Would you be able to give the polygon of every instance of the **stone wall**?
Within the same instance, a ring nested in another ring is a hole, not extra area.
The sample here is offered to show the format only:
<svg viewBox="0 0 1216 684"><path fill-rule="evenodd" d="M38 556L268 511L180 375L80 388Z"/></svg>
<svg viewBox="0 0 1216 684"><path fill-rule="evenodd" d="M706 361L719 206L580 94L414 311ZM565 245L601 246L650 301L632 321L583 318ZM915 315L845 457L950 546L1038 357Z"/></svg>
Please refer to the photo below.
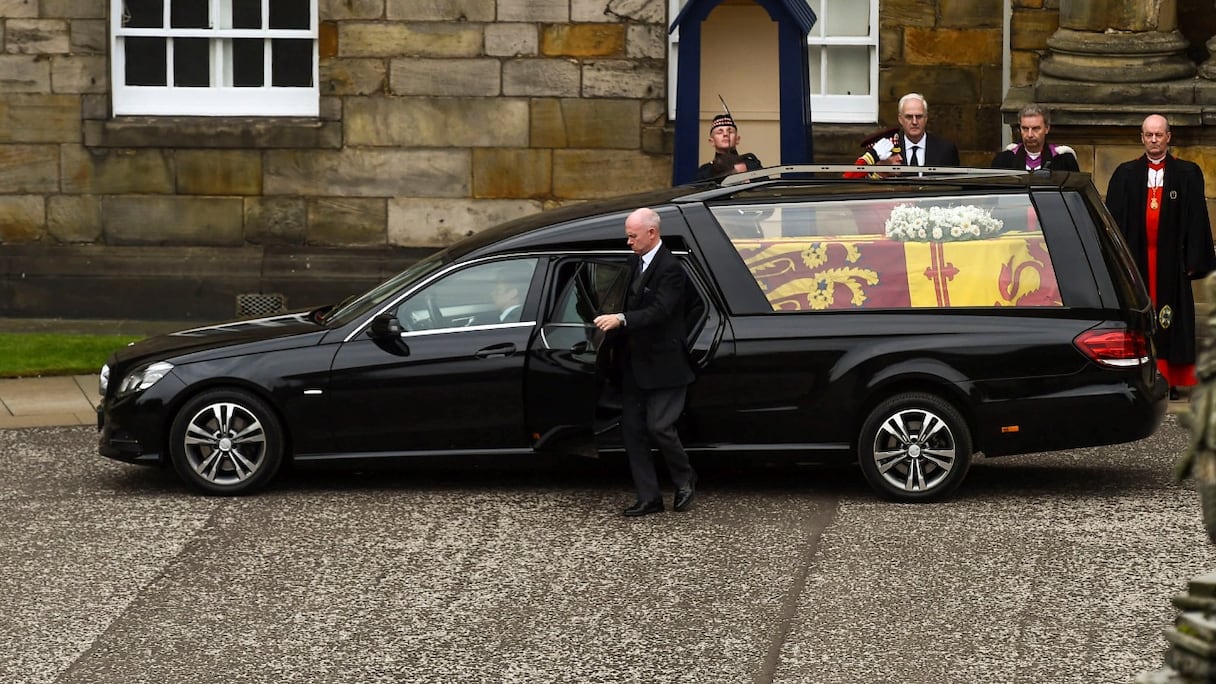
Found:
<svg viewBox="0 0 1216 684"><path fill-rule="evenodd" d="M654 0L319 0L321 116L316 120L109 116L107 0L0 0L0 243L54 262L54 249L72 244L130 250L153 247L277 250L437 248L492 224L564 203L652 188L669 182L671 157L666 115L666 3ZM12 282L0 283L0 311L36 316Z"/></svg>

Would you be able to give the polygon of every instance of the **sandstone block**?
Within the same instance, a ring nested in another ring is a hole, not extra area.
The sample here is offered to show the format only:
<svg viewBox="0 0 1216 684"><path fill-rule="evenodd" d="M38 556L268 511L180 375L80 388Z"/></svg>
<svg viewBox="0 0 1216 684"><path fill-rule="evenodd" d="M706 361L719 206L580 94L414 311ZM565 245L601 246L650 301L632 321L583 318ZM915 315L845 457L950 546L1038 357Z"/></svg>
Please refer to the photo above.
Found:
<svg viewBox="0 0 1216 684"><path fill-rule="evenodd" d="M536 55L539 51L537 26L533 24L508 24L499 23L485 25L485 53L489 56L502 56L507 57Z"/></svg>
<svg viewBox="0 0 1216 684"><path fill-rule="evenodd" d="M175 155L176 167L176 191L181 194L214 195L255 195L261 193L262 166L260 152L253 150L190 150L177 150Z"/></svg>
<svg viewBox="0 0 1216 684"><path fill-rule="evenodd" d="M9 193L53 193L59 190L59 151L56 145L0 145L0 192Z"/></svg>
<svg viewBox="0 0 1216 684"><path fill-rule="evenodd" d="M498 199L511 198L542 198L551 195L552 167L552 151L542 149L528 149L478 148L473 151L472 167L473 173L473 197Z"/></svg>
<svg viewBox="0 0 1216 684"><path fill-rule="evenodd" d="M34 18L38 17L38 0L0 0L0 17L5 17L10 19L23 18Z"/></svg>
<svg viewBox="0 0 1216 684"><path fill-rule="evenodd" d="M337 58L324 61L320 67L320 75L321 91L326 94L335 95L366 95L384 92L388 69L383 59L369 59Z"/></svg>
<svg viewBox="0 0 1216 684"><path fill-rule="evenodd" d="M491 22L495 21L495 0L387 0L387 17L392 20L420 21Z"/></svg>
<svg viewBox="0 0 1216 684"><path fill-rule="evenodd" d="M880 65L892 64L902 61L903 31L903 26L890 26L884 23L879 26L879 61Z"/></svg>
<svg viewBox="0 0 1216 684"><path fill-rule="evenodd" d="M0 99L0 142L77 142L81 139L80 124L80 97L68 95L49 95L13 94Z"/></svg>
<svg viewBox="0 0 1216 684"><path fill-rule="evenodd" d="M664 97L665 93L666 72L661 68L626 60L608 60L585 64L583 68L583 97L605 98L618 97L643 99Z"/></svg>
<svg viewBox="0 0 1216 684"><path fill-rule="evenodd" d="M603 57L622 56L625 44L625 26L618 24L563 24L543 26L541 33L541 54L548 56L593 57Z"/></svg>
<svg viewBox="0 0 1216 684"><path fill-rule="evenodd" d="M506 61L503 65L503 82L502 86L504 95L542 96L563 96L574 97L578 95L580 72L578 64L572 60L556 59L516 59Z"/></svg>
<svg viewBox="0 0 1216 684"><path fill-rule="evenodd" d="M981 94L978 70L961 67L902 66L880 69L880 102L890 103L889 115L882 120L896 122L896 103L901 96L909 92L921 92L930 104L929 131L940 130L935 120L938 103L974 103L979 101Z"/></svg>
<svg viewBox="0 0 1216 684"><path fill-rule="evenodd" d="M645 124L667 123L668 117L668 105L666 100L648 100L642 103L641 121Z"/></svg>
<svg viewBox="0 0 1216 684"><path fill-rule="evenodd" d="M636 100L588 100L570 98L557 100L552 99L534 100L532 104L531 140L534 147L554 147L638 149L640 137L640 102Z"/></svg>
<svg viewBox="0 0 1216 684"><path fill-rule="evenodd" d="M497 20L503 22L564 23L570 20L568 0L499 0L497 10Z"/></svg>
<svg viewBox="0 0 1216 684"><path fill-rule="evenodd" d="M665 156L653 156L631 151L601 150L554 150L554 195L563 199L580 199L601 198L653 189L671 184L671 159Z"/></svg>
<svg viewBox="0 0 1216 684"><path fill-rule="evenodd" d="M1044 5L1044 0L1012 0L1012 8L1042 8Z"/></svg>
<svg viewBox="0 0 1216 684"><path fill-rule="evenodd" d="M317 198L308 201L307 243L311 245L338 246L378 246L386 244L387 199L345 198Z"/></svg>
<svg viewBox="0 0 1216 684"><path fill-rule="evenodd" d="M422 23L416 24L394 23L344 22L339 25L339 57L388 57L405 56L466 57L479 56L483 45L482 27L450 23Z"/></svg>
<svg viewBox="0 0 1216 684"><path fill-rule="evenodd" d="M439 247L446 246L480 231L506 221L537 213L543 209L541 202L526 200L426 199L401 198L389 200L388 213L388 240L391 245L414 247Z"/></svg>
<svg viewBox="0 0 1216 684"><path fill-rule="evenodd" d="M1015 9L1012 14L1011 23L1010 44L1011 50L1046 50L1047 39L1059 28L1059 11L1031 10L1019 10Z"/></svg>
<svg viewBox="0 0 1216 684"><path fill-rule="evenodd" d="M105 21L101 19L73 19L70 23L69 31L70 43L70 52L74 55L104 55L108 47L108 32Z"/></svg>
<svg viewBox="0 0 1216 684"><path fill-rule="evenodd" d="M306 203L304 199L283 197L250 197L244 199L244 231L246 241L254 244L275 245L300 245L305 243L307 220Z"/></svg>
<svg viewBox="0 0 1216 684"><path fill-rule="evenodd" d="M431 197L459 197L469 195L471 153L461 150L390 149L386 150L349 148L339 151L305 151L275 150L267 152L264 162L264 192L268 195L301 195L387 197L402 196Z"/></svg>
<svg viewBox="0 0 1216 684"><path fill-rule="evenodd" d="M59 18L104 19L106 15L106 0L40 0L40 16L47 18Z"/></svg>
<svg viewBox="0 0 1216 684"><path fill-rule="evenodd" d="M663 3L650 0L571 0L571 22L600 22L663 23L666 17L666 8Z"/></svg>
<svg viewBox="0 0 1216 684"><path fill-rule="evenodd" d="M338 26L337 22L331 21L319 22L318 28L317 45L318 56L321 61L325 62L337 56L339 52L339 41Z"/></svg>
<svg viewBox="0 0 1216 684"><path fill-rule="evenodd" d="M345 128L347 144L402 147L523 147L528 145L528 105L527 100L504 98L352 98L346 103Z"/></svg>
<svg viewBox="0 0 1216 684"><path fill-rule="evenodd" d="M648 126L642 129L641 151L648 154L661 155L672 155L674 148L674 128L666 126Z"/></svg>
<svg viewBox="0 0 1216 684"><path fill-rule="evenodd" d="M99 241L103 234L100 203L99 197L88 195L52 195L47 200L47 229L49 234L61 243L94 243Z"/></svg>
<svg viewBox="0 0 1216 684"><path fill-rule="evenodd" d="M1020 50L1010 52L1010 86L1026 86L1033 85L1039 76L1039 62L1040 56L1036 51Z"/></svg>
<svg viewBox="0 0 1216 684"><path fill-rule="evenodd" d="M51 90L50 68L50 61L35 57L23 55L7 55L0 55L0 93L45 93ZM5 133L0 130L0 140L5 139Z"/></svg>
<svg viewBox="0 0 1216 684"><path fill-rule="evenodd" d="M103 93L107 91L108 81L106 72L107 64L105 56L78 56L60 55L52 59L52 90L57 93Z"/></svg>
<svg viewBox="0 0 1216 684"><path fill-rule="evenodd" d="M0 195L0 244L37 242L42 239L46 233L46 211L44 197L35 195Z"/></svg>
<svg viewBox="0 0 1216 684"><path fill-rule="evenodd" d="M68 21L56 19L11 19L6 21L5 30L5 49L7 53L26 54L68 54L70 45L69 26Z"/></svg>
<svg viewBox="0 0 1216 684"><path fill-rule="evenodd" d="M1124 162L1132 160L1143 154L1144 150L1141 145L1100 145L1095 148L1092 178L1095 188L1105 197L1108 188L1110 178L1116 168Z"/></svg>
<svg viewBox="0 0 1216 684"><path fill-rule="evenodd" d="M940 26L945 27L978 27L1001 28L1003 17L1003 0L939 0Z"/></svg>
<svg viewBox="0 0 1216 684"><path fill-rule="evenodd" d="M662 26L656 25L631 25L627 27L625 56L632 58L653 59L665 59L667 54L666 30Z"/></svg>
<svg viewBox="0 0 1216 684"><path fill-rule="evenodd" d="M392 94L403 95L458 96L494 96L501 92L501 71L499 59L427 59L410 58L390 60L390 86Z"/></svg>
<svg viewBox="0 0 1216 684"><path fill-rule="evenodd" d="M377 19L385 16L385 0L318 0L318 18L322 21L330 21L360 19Z"/></svg>
<svg viewBox="0 0 1216 684"><path fill-rule="evenodd" d="M880 23L884 26L904 26L931 27L936 25L936 0L883 0L880 15Z"/></svg>
<svg viewBox="0 0 1216 684"><path fill-rule="evenodd" d="M107 245L180 245L203 246L238 246L243 244L243 201L239 198L168 196L121 196L102 198L102 223Z"/></svg>
<svg viewBox="0 0 1216 684"><path fill-rule="evenodd" d="M976 65L1001 63L1001 31L997 29L929 29L910 27L904 30L903 56L906 63L924 65Z"/></svg>
<svg viewBox="0 0 1216 684"><path fill-rule="evenodd" d="M62 145L60 153L62 181L62 192L69 194L173 193L174 180L170 161L163 150L155 149L138 150L85 148L78 145Z"/></svg>

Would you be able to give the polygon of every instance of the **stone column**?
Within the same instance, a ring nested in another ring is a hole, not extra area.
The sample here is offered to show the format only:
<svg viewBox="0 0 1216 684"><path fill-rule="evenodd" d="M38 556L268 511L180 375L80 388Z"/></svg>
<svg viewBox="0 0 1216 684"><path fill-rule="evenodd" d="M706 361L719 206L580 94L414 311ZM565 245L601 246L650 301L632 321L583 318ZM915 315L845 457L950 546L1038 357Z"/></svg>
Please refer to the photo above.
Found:
<svg viewBox="0 0 1216 684"><path fill-rule="evenodd" d="M1216 36L1214 36L1204 43L1211 57L1199 66L1199 75L1205 79L1216 80Z"/></svg>
<svg viewBox="0 0 1216 684"><path fill-rule="evenodd" d="M1098 83L1149 83L1189 78L1195 75L1195 65L1184 55L1189 43L1177 29L1177 0L1060 0L1060 28L1047 40L1048 52L1040 64L1041 74L1065 80Z"/></svg>

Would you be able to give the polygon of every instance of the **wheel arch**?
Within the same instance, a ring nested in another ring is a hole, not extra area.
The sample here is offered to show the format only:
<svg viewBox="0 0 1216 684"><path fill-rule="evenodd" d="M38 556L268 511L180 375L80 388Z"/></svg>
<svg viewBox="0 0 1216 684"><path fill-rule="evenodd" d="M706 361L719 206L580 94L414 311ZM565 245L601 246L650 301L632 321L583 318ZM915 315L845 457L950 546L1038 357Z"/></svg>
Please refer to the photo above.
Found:
<svg viewBox="0 0 1216 684"><path fill-rule="evenodd" d="M962 417L972 437L972 452L981 451L982 445L976 443L975 436L976 416L967 397L974 383L959 372L945 364L938 363L928 368L923 366L913 369L890 366L874 376L868 384L865 395L853 420L851 444L854 451L858 450L861 430L867 418L880 404L894 396L906 393L923 393L937 396L951 405Z"/></svg>
<svg viewBox="0 0 1216 684"><path fill-rule="evenodd" d="M178 393L166 407L165 418L161 427L161 439L165 447L165 464L169 463L173 425L183 407L189 402L204 392L216 390L239 390L249 393L265 403L274 414L281 427L283 443L283 463L294 460L293 436L285 415L272 393L256 383L240 377L225 376L205 378L190 384L182 391Z"/></svg>

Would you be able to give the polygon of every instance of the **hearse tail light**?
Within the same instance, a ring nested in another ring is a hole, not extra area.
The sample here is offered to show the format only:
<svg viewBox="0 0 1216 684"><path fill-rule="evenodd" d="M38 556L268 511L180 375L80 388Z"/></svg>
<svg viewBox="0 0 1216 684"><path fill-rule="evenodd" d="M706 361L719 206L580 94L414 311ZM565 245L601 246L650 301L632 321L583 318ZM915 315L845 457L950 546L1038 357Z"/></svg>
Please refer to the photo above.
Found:
<svg viewBox="0 0 1216 684"><path fill-rule="evenodd" d="M1120 368L1134 367L1149 362L1148 343L1144 335L1137 331L1098 329L1084 332L1074 338L1074 345L1089 358L1102 365Z"/></svg>

